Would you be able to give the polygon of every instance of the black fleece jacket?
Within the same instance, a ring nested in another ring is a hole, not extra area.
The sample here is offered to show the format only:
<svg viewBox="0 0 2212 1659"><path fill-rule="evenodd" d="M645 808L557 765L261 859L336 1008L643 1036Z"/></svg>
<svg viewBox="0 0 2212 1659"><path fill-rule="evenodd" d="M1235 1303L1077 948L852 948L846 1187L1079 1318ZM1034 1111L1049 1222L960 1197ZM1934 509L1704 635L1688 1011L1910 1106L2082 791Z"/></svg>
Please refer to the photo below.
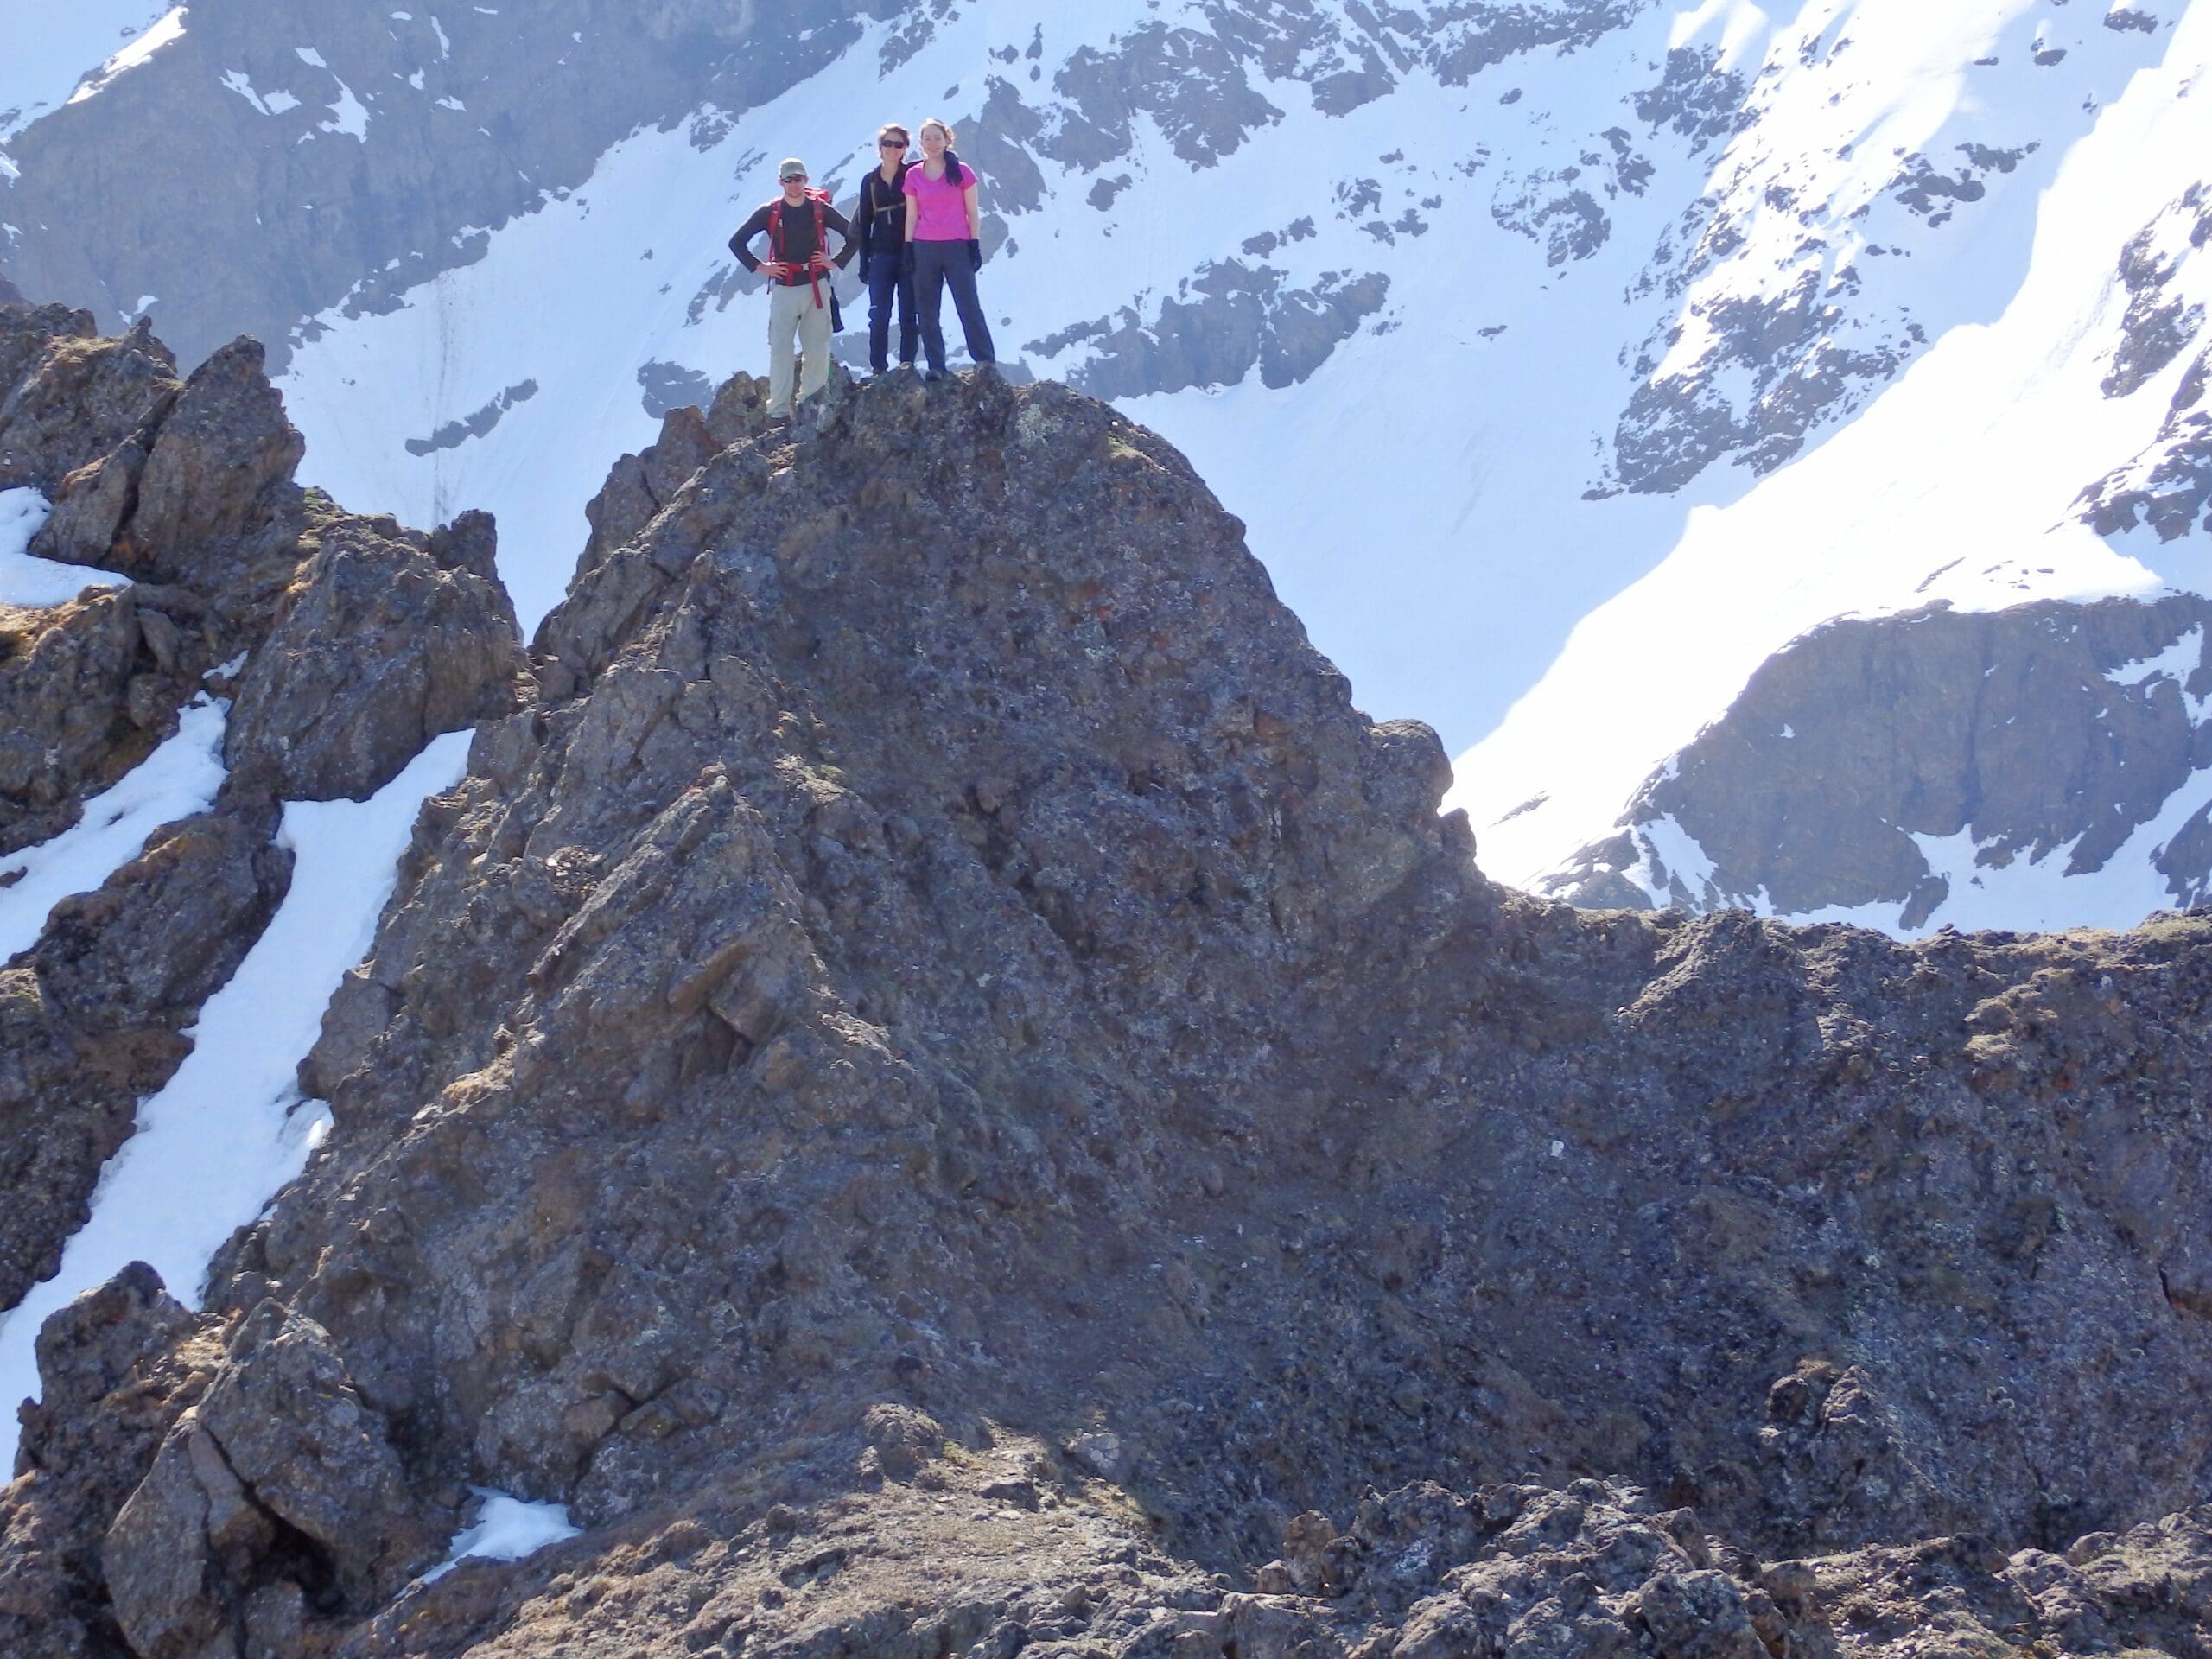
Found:
<svg viewBox="0 0 2212 1659"><path fill-rule="evenodd" d="M896 181L887 185L878 167L870 168L862 177L859 202L853 220L855 234L862 248L871 255L899 255L905 241L906 200L902 187L906 174L915 162L901 162Z"/></svg>

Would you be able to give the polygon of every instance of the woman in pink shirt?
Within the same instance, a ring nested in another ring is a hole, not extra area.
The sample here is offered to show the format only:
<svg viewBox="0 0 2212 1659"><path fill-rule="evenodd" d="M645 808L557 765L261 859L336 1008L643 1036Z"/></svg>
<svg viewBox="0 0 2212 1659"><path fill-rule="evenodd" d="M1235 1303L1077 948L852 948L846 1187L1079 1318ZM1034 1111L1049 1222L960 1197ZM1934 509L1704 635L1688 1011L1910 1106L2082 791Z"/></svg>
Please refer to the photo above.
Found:
<svg viewBox="0 0 2212 1659"><path fill-rule="evenodd" d="M924 162L909 168L905 178L907 249L912 261L922 343L932 381L947 372L940 315L944 289L950 285L970 357L978 364L995 362L995 347L978 297L976 274L982 262L976 175L952 153L953 131L942 121L932 118L918 129Z"/></svg>

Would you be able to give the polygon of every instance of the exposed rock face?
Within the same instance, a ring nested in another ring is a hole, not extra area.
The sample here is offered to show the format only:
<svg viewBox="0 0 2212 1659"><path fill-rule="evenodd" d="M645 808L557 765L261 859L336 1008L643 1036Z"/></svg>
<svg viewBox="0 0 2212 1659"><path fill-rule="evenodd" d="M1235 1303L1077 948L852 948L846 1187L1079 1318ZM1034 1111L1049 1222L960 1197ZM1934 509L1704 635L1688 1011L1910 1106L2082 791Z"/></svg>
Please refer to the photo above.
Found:
<svg viewBox="0 0 2212 1659"><path fill-rule="evenodd" d="M77 819L84 796L113 781L150 751L194 685L193 677L162 675L132 593L90 594L63 606L40 610L0 606L0 707L10 718L0 730L0 853L44 841Z"/></svg>
<svg viewBox="0 0 2212 1659"><path fill-rule="evenodd" d="M86 313L0 306L0 371L13 374L0 394L0 487L31 486L47 493L56 508L31 544L35 555L142 575L142 582L44 610L0 607L0 852L44 840L75 822L85 797L112 784L175 730L178 710L203 688L211 671L257 645L299 563L310 517L289 475L301 448L259 366L259 348L242 341L180 385L169 351L142 326L118 338L99 338Z"/></svg>
<svg viewBox="0 0 2212 1659"><path fill-rule="evenodd" d="M33 550L150 578L48 608L0 607L0 853L35 846L74 823L87 796L114 783L176 729L180 709L203 691L238 700L228 737L232 774L210 812L166 826L98 888L56 906L35 945L0 968L0 1310L56 1268L65 1241L83 1223L101 1166L130 1134L137 1105L175 1075L204 1001L228 981L286 894L292 855L276 844L280 800L367 794L389 779L432 736L511 707L521 642L493 565L493 526L479 513L429 536L341 514L291 482L302 448L249 340L225 349L179 387L166 348L143 331L103 341L81 314L0 307L0 362L15 374L0 399L5 480L56 491L60 501Z"/></svg>
<svg viewBox="0 0 2212 1659"><path fill-rule="evenodd" d="M1547 889L1574 902L1601 905L1764 906L1783 915L1891 901L1904 927L1921 926L1974 874L1932 868L1927 842L1968 835L1974 867L1995 872L2018 860L2054 860L2071 874L2100 869L2212 765L2212 666L2202 649L2212 604L2179 594L2157 601L2044 602L1994 613L1956 613L1939 609L1827 625L1764 664L1728 711L1637 795L1619 835L1586 850ZM2172 905L2186 907L2212 893L2212 843L2203 808L2189 816L2151 856Z"/></svg>
<svg viewBox="0 0 2212 1659"><path fill-rule="evenodd" d="M1832 165L1865 168L1850 141L1816 158L1758 142L1758 123L1772 110L1772 70L1748 76L1710 48L1669 51L1662 79L1633 99L1639 118L1690 140L1694 151L1721 143L1706 191L1664 230L1633 293L1665 295L1646 340L1628 356L1634 384L1614 432L1607 480L1599 488L1657 493L1681 490L1725 459L1762 474L1785 464L1834 424L1857 413L1953 322L1986 320L1974 307L1911 290L1903 274L1913 255L1950 260L1951 222L1993 213L1992 203L2050 174L2070 140L2065 117L2033 125L2003 120L1970 124L1965 140L1896 153L1880 173L1820 177ZM2030 78L2047 76L2069 53L2040 49L2009 42L1974 67ZM2084 72L2094 54L2118 65L2138 50L2137 32L2126 28L2082 38L2065 73ZM1849 60L1850 31L1804 35L1801 61L1826 69ZM2132 318L2146 345L2157 331ZM2128 391L2125 367L2107 390Z"/></svg>
<svg viewBox="0 0 2212 1659"><path fill-rule="evenodd" d="M7 389L0 396L0 487L34 486L54 497L76 469L101 457L165 414L180 391L174 358L143 326L121 337L101 338L89 313L47 305L35 309L10 308L5 316L6 347L0 351L0 369L8 374Z"/></svg>
<svg viewBox="0 0 2212 1659"><path fill-rule="evenodd" d="M2196 528L2212 535L2212 410L2204 406L2205 391L2212 380L2212 351L2206 351L2190 365L2177 386L2157 438L2135 461L2090 486L2082 495L2083 519L2107 537L2146 525L2163 542L2175 541Z"/></svg>
<svg viewBox="0 0 2212 1659"><path fill-rule="evenodd" d="M276 816L269 805L232 801L226 809L168 826L100 888L57 906L37 945L0 970L0 1307L13 1307L32 1283L54 1273L63 1242L82 1224L99 1168L130 1134L137 1103L165 1083L192 1046L182 1033L258 938L287 888L291 856L271 844Z"/></svg>
<svg viewBox="0 0 2212 1659"><path fill-rule="evenodd" d="M277 504L264 499L273 489L288 486L305 446L284 417L281 399L264 377L263 347L251 339L239 339L217 353L193 373L172 412L162 423L138 477L136 509L128 527L131 554L156 580L209 582L226 573L202 569L208 556L229 550L260 522L275 516Z"/></svg>
<svg viewBox="0 0 2212 1659"><path fill-rule="evenodd" d="M1078 393L981 378L830 394L788 429L765 426L744 382L616 467L569 600L541 629L521 707L480 729L467 782L429 804L372 953L334 1000L303 1079L331 1102L337 1129L301 1181L224 1254L196 1342L230 1349L130 1492L27 1467L5 1513L106 1543L99 1564L60 1567L12 1541L0 1570L59 1605L111 1607L137 1652L1007 1654L1060 1643L1134 1658L1207 1653L1813 1652L1840 1642L1904 1652L1936 1627L2084 1651L2101 1643L2204 1638L2202 1518L2116 1533L2196 1500L2212 1461L2212 1256L2205 1222L2212 924L2183 917L2127 936L1935 940L1548 906L1483 882L1427 730L1365 721L1175 452ZM588 1535L543 1555L409 1587L467 1483L569 1503ZM232 1435L267 1421L253 1474Z"/></svg>
<svg viewBox="0 0 2212 1659"><path fill-rule="evenodd" d="M495 572L492 521L474 512L432 537L410 536L388 519L348 519L331 527L302 575L302 589L242 678L226 747L232 766L266 765L289 799L365 798L397 773L431 738L507 711L523 655L513 610Z"/></svg>
<svg viewBox="0 0 2212 1659"><path fill-rule="evenodd" d="M2197 356L2180 375L2157 436L2133 462L2093 484L2082 493L2082 519L2105 536L2118 536L2143 524L2164 542L2173 542L2200 524L2212 533L2212 410L2204 406L2208 383L2212 383L2212 349L2202 348L2207 306L2192 294L2202 287L2181 277L2185 263L2212 244L2212 188L2201 183L2188 189L2131 241L2123 251L2118 274L2130 297L2122 336L2103 389L2109 397L2128 396L2196 346Z"/></svg>
<svg viewBox="0 0 2212 1659"><path fill-rule="evenodd" d="M293 1652L307 1614L372 1605L435 1556L435 1542L417 1520L382 1425L363 1405L326 1334L311 1321L267 1303L232 1337L225 1369L203 1396L175 1421L148 1472L106 1533L101 1566L121 1630L134 1651L148 1659L241 1651L231 1635L241 1600L245 1651Z"/></svg>
<svg viewBox="0 0 2212 1659"><path fill-rule="evenodd" d="M99 1567L106 1523L146 1478L169 1426L204 1391L222 1351L143 1264L136 1264L54 1316L39 1335L42 1402L22 1407L23 1430L0 1536L0 1641L22 1659L67 1659L127 1654Z"/></svg>
<svg viewBox="0 0 2212 1659"><path fill-rule="evenodd" d="M1078 339L1094 340L1097 355L1077 371L1071 384L1103 398L1236 384L1256 365L1265 385L1279 388L1303 381L1387 299L1390 279L1380 271L1286 293L1280 273L1232 260L1210 265L1185 285L1185 298L1162 302L1155 321L1147 326L1127 315L1116 327L1104 320L1076 327L1032 346L1052 354Z"/></svg>
<svg viewBox="0 0 2212 1659"><path fill-rule="evenodd" d="M642 454L621 456L585 512L592 532L578 569L577 582L598 565L610 551L632 540L709 458L726 447L760 435L768 428L763 384L738 375L715 392L704 414L696 406L680 406L664 412L659 437Z"/></svg>
<svg viewBox="0 0 2212 1659"><path fill-rule="evenodd" d="M2205 320L2205 306L2190 300L2186 284L2175 281L2189 252L2212 244L2212 188L2201 182L2191 187L2133 238L2121 251L2118 275L2130 299L2120 341L2102 389L2108 398L2131 395L2181 355L2198 335Z"/></svg>
<svg viewBox="0 0 2212 1659"><path fill-rule="evenodd" d="M35 486L52 495L55 510L31 544L38 556L106 567L142 579L135 586L44 611L0 608L0 852L46 838L74 820L84 796L112 782L175 728L176 712L217 667L251 654L229 752L233 766L255 756L274 766L268 785L295 799L366 794L397 771L429 737L504 709L518 652L512 609L497 581L492 522L475 513L431 536L346 515L292 481L303 447L264 372L259 343L241 339L215 353L180 387L168 351L142 327L113 340L95 337L89 315L48 308L0 308L0 363L16 374L0 402L0 486Z"/></svg>

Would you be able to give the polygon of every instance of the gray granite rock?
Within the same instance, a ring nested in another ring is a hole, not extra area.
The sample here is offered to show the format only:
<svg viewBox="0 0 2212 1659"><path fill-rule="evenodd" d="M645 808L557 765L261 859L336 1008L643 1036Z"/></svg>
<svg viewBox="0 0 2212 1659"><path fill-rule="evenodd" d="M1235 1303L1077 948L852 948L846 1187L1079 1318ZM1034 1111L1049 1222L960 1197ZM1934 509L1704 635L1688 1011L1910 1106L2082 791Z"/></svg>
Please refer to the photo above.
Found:
<svg viewBox="0 0 2212 1659"><path fill-rule="evenodd" d="M97 887L55 905L32 946L0 969L0 1309L57 1268L65 1241L84 1223L101 1166L130 1135L138 1106L167 1084L192 1047L191 1027L259 938L289 887L291 855L276 844L279 799L370 791L410 759L429 736L511 707L522 655L512 612L496 576L491 521L472 513L427 537L340 514L290 484L299 446L250 341L218 354L183 389L149 372L168 362L165 348L143 332L104 342L79 332L79 317L0 308L0 358L17 366L8 404L35 440L39 477L64 474L62 506L111 498L104 477L132 474L123 512L75 514L74 551L172 580L137 582L56 606L0 609L0 851L43 842L79 819L86 798L120 779L175 730L184 702L202 693L235 698L228 734L232 770L211 810L162 827Z"/></svg>
<svg viewBox="0 0 2212 1659"><path fill-rule="evenodd" d="M38 1335L41 1401L22 1407L22 1432L0 1542L0 1640L21 1659L68 1659L129 1652L101 1580L99 1554L107 1522L144 1478L171 1424L203 1392L220 1351L149 1267L133 1262L110 1281L78 1298L52 1317Z"/></svg>
<svg viewBox="0 0 2212 1659"><path fill-rule="evenodd" d="M136 507L125 529L134 574L141 569L159 581L218 587L233 578L220 565L251 532L283 516L284 506L268 498L291 487L292 474L304 452L304 442L286 419L282 400L264 373L264 352L257 341L242 337L217 352L193 372L175 405L160 422L137 481Z"/></svg>
<svg viewBox="0 0 2212 1659"><path fill-rule="evenodd" d="M100 338L89 315L46 308L0 309L0 372L9 377L0 383L0 487L32 486L53 495L73 472L105 454L162 416L179 394L175 359L143 326L121 337Z"/></svg>
<svg viewBox="0 0 2212 1659"><path fill-rule="evenodd" d="M190 1659L267 1649L256 1627L288 1605L293 1616L372 1605L436 1558L441 1540L412 1506L386 1427L365 1408L327 1337L313 1322L269 1305L250 1315L231 1341L227 1364L213 1385L175 1423L145 1477L110 1526L101 1550L101 1573L124 1638L141 1659ZM265 1599L258 1594L273 1571L294 1587L291 1597Z"/></svg>

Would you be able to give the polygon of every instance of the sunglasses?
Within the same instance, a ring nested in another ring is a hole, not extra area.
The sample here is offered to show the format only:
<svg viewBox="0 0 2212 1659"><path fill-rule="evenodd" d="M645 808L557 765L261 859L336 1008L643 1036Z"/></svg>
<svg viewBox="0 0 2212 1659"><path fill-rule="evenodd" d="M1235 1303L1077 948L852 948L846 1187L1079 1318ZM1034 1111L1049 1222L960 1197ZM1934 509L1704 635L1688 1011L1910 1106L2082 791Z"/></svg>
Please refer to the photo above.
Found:
<svg viewBox="0 0 2212 1659"><path fill-rule="evenodd" d="M879 148L898 149L902 150L908 147L908 141L902 139L883 139L879 141Z"/></svg>

